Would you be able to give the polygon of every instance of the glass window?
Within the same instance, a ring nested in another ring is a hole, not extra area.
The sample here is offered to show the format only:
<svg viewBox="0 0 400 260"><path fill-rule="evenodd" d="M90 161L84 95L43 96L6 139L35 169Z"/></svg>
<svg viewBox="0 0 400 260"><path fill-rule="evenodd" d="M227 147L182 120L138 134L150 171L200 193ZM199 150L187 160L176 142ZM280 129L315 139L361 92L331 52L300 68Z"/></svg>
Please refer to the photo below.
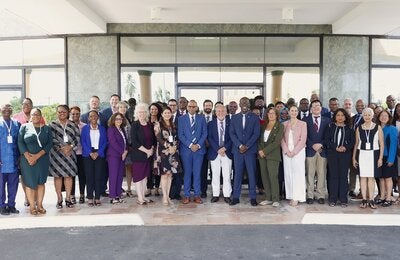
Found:
<svg viewBox="0 0 400 260"><path fill-rule="evenodd" d="M180 94L181 98L182 96L187 98L187 100L194 100L196 101L200 111L203 107L202 105L205 99L209 99L209 100L213 101L214 105L219 99L218 94L218 88L209 87L205 88L197 87L191 87L185 88L187 87L182 87L180 90Z"/></svg>
<svg viewBox="0 0 400 260"><path fill-rule="evenodd" d="M23 64L23 55L22 42L21 40L17 40L15 41L0 41L0 65L5 66L18 66Z"/></svg>
<svg viewBox="0 0 400 260"><path fill-rule="evenodd" d="M58 103L63 105L66 101L66 96L65 75L64 68L47 68L43 69L26 69L26 96L31 98L36 106L41 106L50 105Z"/></svg>
<svg viewBox="0 0 400 260"><path fill-rule="evenodd" d="M224 105L228 105L230 101L235 101L239 104L240 99L243 97L253 98L257 96L258 95L262 95L261 90L261 88L257 87L251 87L245 86L247 87L224 87L222 91L223 101ZM241 111L239 107L237 112Z"/></svg>
<svg viewBox="0 0 400 260"><path fill-rule="evenodd" d="M389 95L394 95L398 101L400 99L400 90L398 86L398 82L400 82L400 68L373 68L371 74L371 101L386 107L386 97Z"/></svg>
<svg viewBox="0 0 400 260"><path fill-rule="evenodd" d="M193 83L219 83L221 80L221 68L219 67L182 67L178 68L178 82Z"/></svg>
<svg viewBox="0 0 400 260"><path fill-rule="evenodd" d="M264 37L221 37L221 63L264 63Z"/></svg>
<svg viewBox="0 0 400 260"><path fill-rule="evenodd" d="M144 68L124 67L121 71L121 97L123 100L127 100L133 96L137 101L140 101L140 77L137 71L140 70L146 70L152 72L151 77L152 101L160 101L167 102L170 98L174 98L175 94L175 84L174 69L166 67L148 67Z"/></svg>
<svg viewBox="0 0 400 260"><path fill-rule="evenodd" d="M20 106L21 100L21 90L1 90L1 87L0 90L0 104L4 104L8 103L13 105L13 114L19 112L20 112L21 108L21 104Z"/></svg>
<svg viewBox="0 0 400 260"><path fill-rule="evenodd" d="M234 83L232 82L241 83L262 83L263 81L263 68L261 67L222 67L221 70L221 82L226 83Z"/></svg>
<svg viewBox="0 0 400 260"><path fill-rule="evenodd" d="M175 63L175 37L121 37L121 63L125 64L130 63L134 63L138 64L143 63Z"/></svg>
<svg viewBox="0 0 400 260"><path fill-rule="evenodd" d="M288 98L293 97L297 102L304 97L309 98L312 92L319 93L319 87L320 81L319 68L301 67L268 67L267 70L267 88L266 103L274 103L280 99L281 101L286 102ZM279 71L283 72L281 80L281 89L280 93L281 98L279 98L279 94L272 97L272 90L274 87L273 78L272 74L278 74L276 82L278 91L279 89Z"/></svg>
<svg viewBox="0 0 400 260"><path fill-rule="evenodd" d="M315 64L319 63L319 37L265 37L265 63L308 63Z"/></svg>
<svg viewBox="0 0 400 260"><path fill-rule="evenodd" d="M400 65L400 39L373 39L372 42L372 63L375 64L398 65Z"/></svg>
<svg viewBox="0 0 400 260"><path fill-rule="evenodd" d="M195 64L204 63L220 63L220 37L177 37L177 63L197 63Z"/></svg>
<svg viewBox="0 0 400 260"><path fill-rule="evenodd" d="M64 64L64 39L60 38L53 39L46 39L24 40L23 43L23 65L55 65Z"/></svg>
<svg viewBox="0 0 400 260"><path fill-rule="evenodd" d="M22 83L22 71L20 70L0 70L0 85L21 85Z"/></svg>

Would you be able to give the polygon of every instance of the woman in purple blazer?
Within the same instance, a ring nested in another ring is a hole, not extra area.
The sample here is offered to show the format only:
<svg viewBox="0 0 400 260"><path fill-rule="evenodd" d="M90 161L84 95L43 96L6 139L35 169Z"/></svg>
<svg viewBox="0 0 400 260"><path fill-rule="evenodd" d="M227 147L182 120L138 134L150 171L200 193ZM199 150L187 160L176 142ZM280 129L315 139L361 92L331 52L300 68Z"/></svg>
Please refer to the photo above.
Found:
<svg viewBox="0 0 400 260"><path fill-rule="evenodd" d="M107 135L108 141L109 143L107 151L107 156L109 175L109 195L111 204L115 204L123 202L121 198L122 188L123 174L125 167L125 159L128 153L127 138L125 133L124 128L126 124L126 119L121 113L117 112L111 116L108 124Z"/></svg>

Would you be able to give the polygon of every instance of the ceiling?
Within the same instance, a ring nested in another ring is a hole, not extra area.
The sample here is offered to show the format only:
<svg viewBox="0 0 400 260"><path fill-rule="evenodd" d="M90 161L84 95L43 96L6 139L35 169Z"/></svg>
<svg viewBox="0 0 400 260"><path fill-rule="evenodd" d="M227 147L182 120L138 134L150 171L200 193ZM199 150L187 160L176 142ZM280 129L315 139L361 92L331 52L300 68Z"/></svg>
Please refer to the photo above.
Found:
<svg viewBox="0 0 400 260"><path fill-rule="evenodd" d="M15 0L0 0L0 37L37 36L45 35L68 34L107 33L107 23L212 23L257 24L332 24L333 34L351 34L400 35L400 0L394 0L145 0ZM293 19L282 19L283 9L293 9Z"/></svg>

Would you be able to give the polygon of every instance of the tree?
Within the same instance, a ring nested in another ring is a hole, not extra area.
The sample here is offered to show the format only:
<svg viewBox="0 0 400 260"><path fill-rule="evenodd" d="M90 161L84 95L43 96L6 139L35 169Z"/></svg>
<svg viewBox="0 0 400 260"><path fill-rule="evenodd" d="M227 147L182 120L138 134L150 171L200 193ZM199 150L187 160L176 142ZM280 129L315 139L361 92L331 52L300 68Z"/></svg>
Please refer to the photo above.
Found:
<svg viewBox="0 0 400 260"><path fill-rule="evenodd" d="M155 99L153 99L159 101L163 102L167 102L170 98L170 91L169 91L164 88L158 87L159 88L155 91L154 95Z"/></svg>
<svg viewBox="0 0 400 260"><path fill-rule="evenodd" d="M10 104L12 105L13 110L13 114L14 114L18 113L22 111L22 102L21 98L15 97L15 96L10 100Z"/></svg>
<svg viewBox="0 0 400 260"><path fill-rule="evenodd" d="M136 82L134 78L133 79L133 74L129 73L125 74L127 75L125 81L126 82L125 87L125 92L129 97L133 97L136 92Z"/></svg>

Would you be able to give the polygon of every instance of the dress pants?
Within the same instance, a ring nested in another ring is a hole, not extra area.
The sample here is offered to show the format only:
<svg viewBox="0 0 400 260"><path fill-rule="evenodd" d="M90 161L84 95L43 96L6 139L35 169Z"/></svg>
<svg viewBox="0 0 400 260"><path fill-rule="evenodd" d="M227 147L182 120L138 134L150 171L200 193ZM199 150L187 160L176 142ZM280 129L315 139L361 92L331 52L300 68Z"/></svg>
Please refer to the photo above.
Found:
<svg viewBox="0 0 400 260"><path fill-rule="evenodd" d="M278 161L272 160L268 160L265 158L259 158L261 175L262 178L263 184L266 197L266 200L277 202L279 201L279 180L278 176L279 170L279 166L280 162Z"/></svg>
<svg viewBox="0 0 400 260"><path fill-rule="evenodd" d="M222 157L219 153L215 159L211 161L210 160L212 172L212 185L213 197L219 197L220 193L220 174L222 170L223 184L223 196L226 197L230 197L231 195L232 190L230 176L231 176L232 162L226 155Z"/></svg>
<svg viewBox="0 0 400 260"><path fill-rule="evenodd" d="M314 196L317 200L321 198L325 199L326 193L326 179L327 163L326 158L322 157L318 152L312 157L306 157L307 179L307 198L314 199ZM314 194L315 175L317 175L317 188Z"/></svg>
<svg viewBox="0 0 400 260"><path fill-rule="evenodd" d="M172 179L170 192L169 197L172 199L180 199L180 194L183 181L183 173L181 172L177 172L179 173L174 174Z"/></svg>
<svg viewBox="0 0 400 260"><path fill-rule="evenodd" d="M181 155L184 171L184 197L190 197L190 190L192 186L192 179L193 177L193 182L194 196L198 198L201 194L201 182L200 178L201 172L201 168L203 160L204 155L197 152L182 152Z"/></svg>
<svg viewBox="0 0 400 260"><path fill-rule="evenodd" d="M109 197L112 198L121 197L122 189L123 175L125 168L125 163L122 159L121 157L110 156L106 159L108 160L109 170Z"/></svg>
<svg viewBox="0 0 400 260"><path fill-rule="evenodd" d="M347 203L348 199L347 195L348 193L348 166L351 160L351 153L346 153L332 152L328 157L329 179L328 183L329 187L329 201L335 203L339 200L342 203Z"/></svg>
<svg viewBox="0 0 400 260"><path fill-rule="evenodd" d="M201 173L201 192L202 194L206 194L207 193L208 183L208 177L209 161L206 156L204 156L202 164ZM212 172L212 169L211 170Z"/></svg>
<svg viewBox="0 0 400 260"><path fill-rule="evenodd" d="M86 178L84 170L83 161L82 155L77 155L77 161L78 171L79 189L80 194L84 194L85 192L86 182Z"/></svg>
<svg viewBox="0 0 400 260"><path fill-rule="evenodd" d="M86 177L87 189L87 198L91 200L92 198L93 200L93 191L95 194L94 198L96 199L100 199L100 195L104 192L104 181L105 177L106 163L105 158L98 157L96 160L93 160L89 157L83 157L84 168Z"/></svg>
<svg viewBox="0 0 400 260"><path fill-rule="evenodd" d="M234 183L232 199L239 199L241 194L241 189L244 167L246 167L248 177L249 195L250 199L256 199L256 178L255 174L256 166L256 154L252 153L246 153L242 154L238 153L234 155L234 166L235 168Z"/></svg>
<svg viewBox="0 0 400 260"><path fill-rule="evenodd" d="M18 188L19 181L19 177L18 173L0 173L0 207L2 208L7 206L10 207L15 207L15 200ZM6 199L7 196L7 203L5 203ZM6 190L6 186L7 188L7 193Z"/></svg>

